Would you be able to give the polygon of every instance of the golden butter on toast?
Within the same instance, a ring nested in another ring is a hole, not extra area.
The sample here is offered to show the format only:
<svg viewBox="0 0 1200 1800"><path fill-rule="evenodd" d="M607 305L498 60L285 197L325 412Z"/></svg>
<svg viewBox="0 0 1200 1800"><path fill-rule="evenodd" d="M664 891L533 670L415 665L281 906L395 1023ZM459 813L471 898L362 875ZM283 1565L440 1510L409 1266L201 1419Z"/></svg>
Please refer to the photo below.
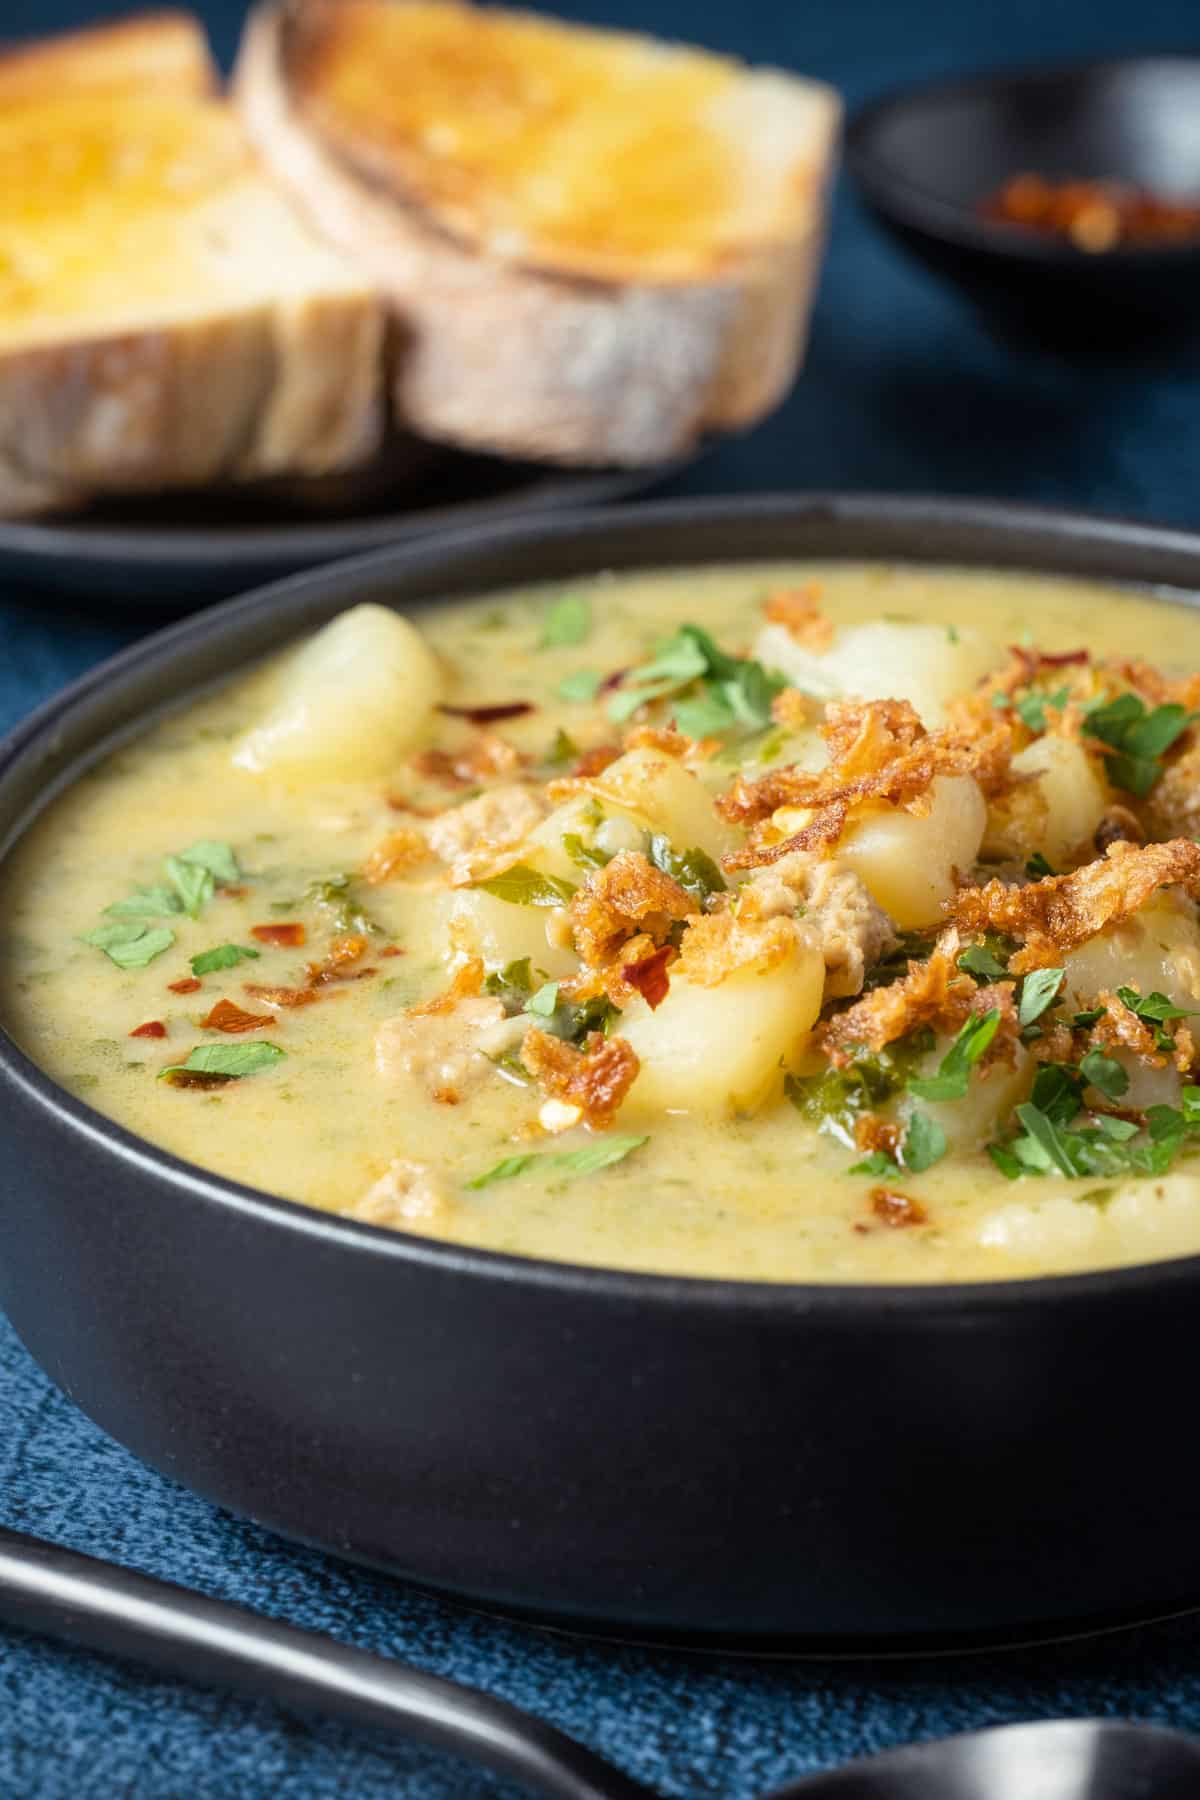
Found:
<svg viewBox="0 0 1200 1800"><path fill-rule="evenodd" d="M727 58L626 33L582 29L530 13L477 7L454 0L316 0L297 11L288 67L296 103L334 150L451 230L515 258L600 278L695 279L754 248L787 237L815 197L823 169L812 157L812 129L829 111L826 91ZM761 104L784 110L794 136L792 160L766 155L754 113Z"/></svg>
<svg viewBox="0 0 1200 1800"><path fill-rule="evenodd" d="M0 108L27 99L39 104L70 93L103 92L135 96L148 90L160 96L199 96L216 91L219 76L202 28L192 16L179 11L163 11L64 33L54 38L0 49Z"/></svg>

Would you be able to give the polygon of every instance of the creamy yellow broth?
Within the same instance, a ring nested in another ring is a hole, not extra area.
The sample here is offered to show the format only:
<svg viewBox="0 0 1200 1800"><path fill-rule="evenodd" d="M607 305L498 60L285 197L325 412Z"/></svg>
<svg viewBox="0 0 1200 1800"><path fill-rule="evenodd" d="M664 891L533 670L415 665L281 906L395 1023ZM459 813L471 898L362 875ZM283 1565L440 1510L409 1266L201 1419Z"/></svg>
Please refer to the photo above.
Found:
<svg viewBox="0 0 1200 1800"><path fill-rule="evenodd" d="M200 1023L222 996L259 1011L245 984L296 986L324 952L334 921L309 894L313 883L358 871L379 841L417 816L394 811L395 771L352 780L259 774L232 765L231 748L263 715L279 676L266 667L175 713L94 767L46 812L12 856L3 877L3 1014L10 1033L65 1088L133 1132L207 1169L330 1212L350 1212L397 1157L435 1166L451 1197L438 1216L404 1225L447 1240L552 1259L653 1271L780 1281L920 1282L1008 1277L1132 1262L1200 1250L1200 1185L1185 1158L1168 1177L1112 1183L1004 1178L982 1152L953 1156L900 1182L928 1216L921 1228L895 1229L874 1216L845 1146L814 1131L782 1097L753 1116L716 1121L668 1114L632 1127L649 1141L621 1163L580 1177L543 1165L475 1190L466 1183L520 1150L568 1151L589 1141L582 1126L551 1140L538 1132L538 1094L496 1075L451 1107L377 1074L372 1047L380 1024L447 987L445 927L433 913L430 873L350 890L378 927L364 961L374 976L331 986L321 1003L282 1012L266 1031L223 1039ZM449 703L530 701L538 710L492 728L520 750L544 760L561 729L581 748L613 737L602 704L558 700L558 683L581 668L612 672L643 660L654 643L686 620L701 624L728 648L744 651L756 634L764 594L814 579L835 622L900 618L975 629L999 647L1036 638L1046 650L1149 655L1174 667L1200 668L1200 617L1174 604L1089 584L1002 573L839 564L744 567L593 579L569 587L592 603L586 642L540 648L543 616L565 587L507 593L422 614L421 629L443 667ZM234 847L245 893L218 889L197 918L171 916L175 944L144 967L124 970L83 938L124 894L161 883L163 859L202 839ZM215 1089L175 1087L155 1077L201 1043L249 1044L262 1037L287 1051L275 1067ZM174 994L193 956L226 942L259 948L259 958L205 975L198 993ZM306 925L304 948L257 946L252 927L286 921ZM412 805L446 807L462 796L415 777L403 789ZM470 741L471 726L442 716L433 741L449 747ZM165 1024L166 1039L129 1036L148 1020Z"/></svg>

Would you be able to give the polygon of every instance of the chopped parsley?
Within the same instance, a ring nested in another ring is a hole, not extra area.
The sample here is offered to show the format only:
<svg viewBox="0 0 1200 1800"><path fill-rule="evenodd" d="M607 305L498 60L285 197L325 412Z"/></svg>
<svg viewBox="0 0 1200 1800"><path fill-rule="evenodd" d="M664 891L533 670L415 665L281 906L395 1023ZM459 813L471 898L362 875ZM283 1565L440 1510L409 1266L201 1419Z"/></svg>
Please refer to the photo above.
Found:
<svg viewBox="0 0 1200 1800"><path fill-rule="evenodd" d="M1098 1052L1090 1052L1078 1069L1049 1063L1038 1070L1030 1100L1016 1108L1014 1129L1003 1139L986 1146L995 1165L1011 1180L1055 1174L1072 1178L1137 1174L1159 1176L1167 1171L1188 1140L1200 1130L1200 1087L1184 1087L1179 1109L1160 1104L1146 1109L1144 1129L1133 1121L1102 1113L1092 1115L1089 1123L1079 1124L1085 1085L1089 1084L1110 1097L1120 1097L1129 1079L1120 1064Z"/></svg>
<svg viewBox="0 0 1200 1800"><path fill-rule="evenodd" d="M558 697L567 702L580 703L588 703L595 699L604 681L603 675L596 671L587 669L580 669L563 678L559 683L556 691Z"/></svg>
<svg viewBox="0 0 1200 1800"><path fill-rule="evenodd" d="M312 881L305 892L304 900L326 916L333 930L340 933L369 936L378 933L379 928L358 901L354 889L352 878L344 873L336 873L330 876ZM290 903L281 909L289 912L293 908Z"/></svg>
<svg viewBox="0 0 1200 1800"><path fill-rule="evenodd" d="M528 1014L547 1019L552 1018L558 1003L558 982L546 982L526 1000L523 1010Z"/></svg>
<svg viewBox="0 0 1200 1800"><path fill-rule="evenodd" d="M577 889L571 883L523 864L515 864L496 875L472 884L501 900L511 904L547 908L568 904Z"/></svg>
<svg viewBox="0 0 1200 1800"><path fill-rule="evenodd" d="M651 838L649 849L649 860L661 871L675 880L700 905L713 894L725 891L726 883L717 864L703 849L696 847L680 852L675 850L666 835L654 834Z"/></svg>
<svg viewBox="0 0 1200 1800"><path fill-rule="evenodd" d="M202 1044L193 1049L184 1063L163 1069L158 1077L175 1085L189 1085L188 1077L232 1080L260 1072L282 1060L286 1053L276 1045L261 1040L250 1043L221 1044L217 1043Z"/></svg>
<svg viewBox="0 0 1200 1800"><path fill-rule="evenodd" d="M484 980L484 990L488 995L502 998L512 1012L520 1011L525 999L533 990L533 979L530 957L525 957L509 963L499 970L490 972Z"/></svg>
<svg viewBox="0 0 1200 1800"><path fill-rule="evenodd" d="M164 869L184 911L195 919L212 898L217 884L237 881L240 870L230 845L203 839L176 855L165 858Z"/></svg>
<svg viewBox="0 0 1200 1800"><path fill-rule="evenodd" d="M587 1176L623 1160L649 1141L648 1135L638 1136L615 1136L601 1139L580 1149L566 1152L525 1152L506 1158L492 1168L466 1183L467 1189L476 1190L519 1176L535 1166L546 1172L557 1172L572 1176Z"/></svg>
<svg viewBox="0 0 1200 1800"><path fill-rule="evenodd" d="M193 976L201 976L225 968L234 966L243 959L258 959L261 952L251 947L227 943L196 955L189 960Z"/></svg>
<svg viewBox="0 0 1200 1800"><path fill-rule="evenodd" d="M104 909L106 915L117 917L161 918L182 912L182 903L175 891L164 886L155 886L138 890L123 899L113 903Z"/></svg>
<svg viewBox="0 0 1200 1800"><path fill-rule="evenodd" d="M1035 852L1025 865L1026 876L1032 881L1037 881L1045 878L1054 876L1056 872L1053 867L1041 852Z"/></svg>
<svg viewBox="0 0 1200 1800"><path fill-rule="evenodd" d="M83 935L83 941L100 949L119 967L127 969L143 967L174 944L174 933L166 926L150 927L133 919L126 920L114 919Z"/></svg>
<svg viewBox="0 0 1200 1800"><path fill-rule="evenodd" d="M986 984L1007 976L1007 963L1001 959L993 945L997 941L993 933L984 942L968 946L957 958L957 966L960 970L972 974Z"/></svg>
<svg viewBox="0 0 1200 1800"><path fill-rule="evenodd" d="M591 869L602 868L611 861L614 853L606 851L595 844L584 839L579 833L565 833L562 840L563 847L572 862L581 867Z"/></svg>
<svg viewBox="0 0 1200 1800"><path fill-rule="evenodd" d="M1050 693L1031 688L1017 698L1014 703L1015 710L1029 729L1037 735L1044 734L1048 727L1046 707L1060 712L1066 705L1069 697L1069 688L1064 686Z"/></svg>
<svg viewBox="0 0 1200 1800"><path fill-rule="evenodd" d="M187 862L183 858L171 855L165 861L165 870L174 887L184 911L192 918L197 918L215 892L215 882L211 871L204 866Z"/></svg>
<svg viewBox="0 0 1200 1800"><path fill-rule="evenodd" d="M545 759L546 766L552 768L561 768L576 758L579 753L578 746L565 730L559 728Z"/></svg>
<svg viewBox="0 0 1200 1800"><path fill-rule="evenodd" d="M1023 1028L1030 1026L1055 1002L1065 976L1065 968L1059 967L1038 970L1027 975L1022 982L1018 1010L1018 1023Z"/></svg>
<svg viewBox="0 0 1200 1800"><path fill-rule="evenodd" d="M785 1079L785 1093L798 1112L820 1130L850 1148L856 1148L856 1127L860 1118L873 1111L901 1091L917 1059L927 1053L934 1041L932 1032L924 1028L876 1053L863 1053L842 1069L832 1066L808 1078L790 1074Z"/></svg>
<svg viewBox="0 0 1200 1800"><path fill-rule="evenodd" d="M1117 988L1117 996L1129 1010L1146 1022L1161 1023L1186 1017L1200 1016L1195 1009L1185 1009L1174 1005L1167 996L1156 990L1143 997L1136 989L1126 986Z"/></svg>
<svg viewBox="0 0 1200 1800"><path fill-rule="evenodd" d="M178 860L184 863L207 869L217 883L227 884L237 882L240 876L240 870L233 848L226 843L209 840L201 840L179 853Z"/></svg>
<svg viewBox="0 0 1200 1800"><path fill-rule="evenodd" d="M891 950L868 970L864 978L863 991L868 992L880 987L891 985L907 973L912 960L924 960L930 953L932 942L929 932L903 931L898 934L897 941Z"/></svg>
<svg viewBox="0 0 1200 1800"><path fill-rule="evenodd" d="M542 623L542 632L539 648L575 646L585 641L591 629L591 604L585 596L568 594L556 601L545 614Z"/></svg>
<svg viewBox="0 0 1200 1800"><path fill-rule="evenodd" d="M919 1111L914 1111L899 1146L899 1160L880 1150L876 1150L850 1167L847 1173L880 1176L892 1176L903 1172L920 1173L931 1167L945 1155L947 1148L946 1134L938 1123Z"/></svg>
<svg viewBox="0 0 1200 1800"><path fill-rule="evenodd" d="M1079 1065L1080 1072L1088 1083L1110 1100L1118 1100L1125 1094L1129 1086L1129 1075L1119 1061L1106 1055L1100 1049L1091 1049L1082 1059Z"/></svg>
<svg viewBox="0 0 1200 1800"><path fill-rule="evenodd" d="M164 926L151 930L144 921L187 913L194 919L213 894L216 883L236 880L240 872L232 847L225 843L203 840L164 860L164 868L169 884L141 888L104 908L106 920L81 940L104 951L114 963L123 968L143 967L175 942L173 931Z"/></svg>
<svg viewBox="0 0 1200 1800"><path fill-rule="evenodd" d="M999 1026L1001 1014L997 1007L966 1021L943 1058L935 1074L928 1077L910 1076L907 1083L908 1091L919 1098L934 1102L959 1100L966 1096L971 1070L979 1061L991 1043Z"/></svg>
<svg viewBox="0 0 1200 1800"><path fill-rule="evenodd" d="M1125 693L1113 700L1090 708L1083 722L1083 733L1098 739L1109 748L1104 760L1107 773L1113 784L1139 797L1147 796L1162 774L1161 758L1197 717L1178 704L1161 705L1149 710L1137 694Z"/></svg>
<svg viewBox="0 0 1200 1800"><path fill-rule="evenodd" d="M755 660L731 656L720 649L709 634L695 624L685 624L671 637L659 643L651 660L626 674L608 706L609 717L618 724L628 719L642 706L656 700L674 699L672 716L679 729L694 737L757 733L771 725L771 701L787 685L784 677L771 673Z"/></svg>

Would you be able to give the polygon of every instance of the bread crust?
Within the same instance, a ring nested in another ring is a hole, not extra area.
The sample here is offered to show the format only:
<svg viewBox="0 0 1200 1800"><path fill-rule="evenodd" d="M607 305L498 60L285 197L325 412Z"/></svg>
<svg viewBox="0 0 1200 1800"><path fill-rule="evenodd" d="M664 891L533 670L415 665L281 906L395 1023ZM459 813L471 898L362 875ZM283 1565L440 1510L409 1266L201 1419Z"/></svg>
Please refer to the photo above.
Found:
<svg viewBox="0 0 1200 1800"><path fill-rule="evenodd" d="M320 475L360 464L376 452L381 433L378 381L382 325L381 317L346 296L314 296L285 307L265 305L240 313L24 348L0 357L0 516L25 516L77 506L98 494L128 494L253 480L283 474Z"/></svg>
<svg viewBox="0 0 1200 1800"><path fill-rule="evenodd" d="M816 203L806 206L792 238L762 246L707 278L682 281L596 280L521 263L456 240L393 187L372 186L325 143L299 106L288 76L287 39L295 8L269 0L250 15L235 72L234 95L250 137L273 173L327 239L349 253L392 301L402 330L392 399L399 424L425 436L485 451L571 463L646 465L669 459L695 444L706 432L748 425L769 410L790 386L799 365L823 243L823 190L833 149L835 107L830 103L826 142L814 147Z"/></svg>

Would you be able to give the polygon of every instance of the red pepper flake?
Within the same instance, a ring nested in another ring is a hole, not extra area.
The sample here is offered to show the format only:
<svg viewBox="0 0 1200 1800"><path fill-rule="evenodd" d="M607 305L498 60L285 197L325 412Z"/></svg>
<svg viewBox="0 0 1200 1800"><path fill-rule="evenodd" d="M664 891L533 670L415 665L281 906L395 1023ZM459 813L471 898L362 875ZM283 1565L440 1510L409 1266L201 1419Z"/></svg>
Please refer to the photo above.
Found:
<svg viewBox="0 0 1200 1800"><path fill-rule="evenodd" d="M299 922L284 922L286 923L254 925L249 933L259 942L270 945L290 947L298 947L306 942L307 935L305 926Z"/></svg>
<svg viewBox="0 0 1200 1800"><path fill-rule="evenodd" d="M1193 243L1200 234L1200 196L1181 197L1111 179L1055 179L1027 171L1010 178L999 191L979 202L977 210L986 218L1029 231L1064 239L1078 249L1095 255L1130 245L1159 247Z"/></svg>
<svg viewBox="0 0 1200 1800"><path fill-rule="evenodd" d="M310 963L305 970L309 987L318 987L331 982L355 980L376 974L376 969L355 969L351 966L360 961L368 947L367 938L357 934L343 934L333 939L326 957L321 963Z"/></svg>
<svg viewBox="0 0 1200 1800"><path fill-rule="evenodd" d="M152 1020L144 1023L127 1034L132 1038L147 1038L159 1039L167 1037L167 1027L162 1021Z"/></svg>
<svg viewBox="0 0 1200 1800"><path fill-rule="evenodd" d="M477 706L459 706L439 703L438 710L443 714L466 719L478 725L485 725L530 714L537 709L528 700Z"/></svg>
<svg viewBox="0 0 1200 1800"><path fill-rule="evenodd" d="M249 887L245 885L237 885L223 884L221 887L221 893L225 896L236 898L245 897L250 891Z"/></svg>
<svg viewBox="0 0 1200 1800"><path fill-rule="evenodd" d="M885 1187L872 1188L869 1196L873 1213L887 1225L896 1228L926 1224L928 1216L925 1207L913 1197Z"/></svg>
<svg viewBox="0 0 1200 1800"><path fill-rule="evenodd" d="M600 694L608 693L619 687L630 672L629 666L615 670L604 679L597 691Z"/></svg>
<svg viewBox="0 0 1200 1800"><path fill-rule="evenodd" d="M381 958L392 958L402 956L406 954L405 950L401 947L397 945L389 945L379 952Z"/></svg>
<svg viewBox="0 0 1200 1800"><path fill-rule="evenodd" d="M249 983L245 985L245 991L265 1004L283 1008L296 1008L309 1005L324 997L337 997L332 995L326 996L313 988L291 988L284 986L277 987Z"/></svg>
<svg viewBox="0 0 1200 1800"><path fill-rule="evenodd" d="M250 1031L276 1022L272 1016L247 1012L226 998L222 998L213 1007L202 1023L204 1028L217 1030L229 1034L238 1034Z"/></svg>
<svg viewBox="0 0 1200 1800"><path fill-rule="evenodd" d="M169 991L179 994L189 994L198 991L202 985L201 981L194 977L187 977L175 982L168 984Z"/></svg>
<svg viewBox="0 0 1200 1800"><path fill-rule="evenodd" d="M390 810L400 813L404 813L419 817L431 818L439 815L439 809L420 806L399 795L389 793L386 797L386 802Z"/></svg>
<svg viewBox="0 0 1200 1800"><path fill-rule="evenodd" d="M621 972L624 980L641 994L652 1010L656 1009L668 995L669 987L668 964L676 954L672 946L668 944L659 949L644 960L623 966Z"/></svg>
<svg viewBox="0 0 1200 1800"><path fill-rule="evenodd" d="M1090 652L1086 649L1057 653L1050 653L1039 650L1031 652L1025 647L1014 645L1008 647L1012 656L1035 667L1061 667L1086 664L1090 658Z"/></svg>

